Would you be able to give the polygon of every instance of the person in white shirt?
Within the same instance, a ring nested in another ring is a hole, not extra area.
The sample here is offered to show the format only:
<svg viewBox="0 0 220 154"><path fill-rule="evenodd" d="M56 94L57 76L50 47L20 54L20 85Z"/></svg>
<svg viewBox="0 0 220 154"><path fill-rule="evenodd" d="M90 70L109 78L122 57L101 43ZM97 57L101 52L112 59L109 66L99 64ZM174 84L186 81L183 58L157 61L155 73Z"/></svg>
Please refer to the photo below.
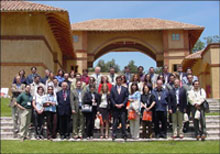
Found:
<svg viewBox="0 0 220 154"><path fill-rule="evenodd" d="M190 103L193 107L192 108L193 119L195 131L196 139L199 140L201 136L202 141L204 141L206 137L206 126L205 117L205 113L203 105L204 100L205 102L206 97L206 93L204 89L202 88L200 88L199 81L197 80L193 82L193 88L189 91L188 98ZM201 129L199 129L199 122L201 125Z"/></svg>
<svg viewBox="0 0 220 154"><path fill-rule="evenodd" d="M37 93L36 94L33 98L33 103L34 113L33 111L34 117L35 133L36 133L35 136L36 139L43 139L43 121L44 116L43 112L44 110L43 103L44 103L43 101L45 96L44 93L44 88L41 86L40 85L37 89Z"/></svg>
<svg viewBox="0 0 220 154"><path fill-rule="evenodd" d="M99 67L95 67L95 73L90 76L93 77L94 77L96 81L96 89L98 89L98 87L101 81L101 76L102 76L100 72L101 70L101 68Z"/></svg>
<svg viewBox="0 0 220 154"><path fill-rule="evenodd" d="M111 69L110 67L110 72L108 76L109 80L110 83L114 86L116 83L116 77L119 76L115 73L115 69L112 67Z"/></svg>
<svg viewBox="0 0 220 154"><path fill-rule="evenodd" d="M40 82L40 76L36 75L34 78L34 79L33 83L30 84L31 88L31 95L34 96L35 96L37 92L37 88L40 86L42 86L44 89L45 92L45 87L43 83Z"/></svg>

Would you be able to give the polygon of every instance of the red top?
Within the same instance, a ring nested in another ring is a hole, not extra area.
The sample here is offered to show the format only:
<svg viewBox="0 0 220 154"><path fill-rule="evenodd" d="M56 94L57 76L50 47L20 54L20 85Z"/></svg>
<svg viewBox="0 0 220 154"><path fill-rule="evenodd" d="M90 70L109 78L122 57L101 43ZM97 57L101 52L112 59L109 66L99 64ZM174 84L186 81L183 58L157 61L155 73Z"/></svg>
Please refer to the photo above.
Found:
<svg viewBox="0 0 220 154"><path fill-rule="evenodd" d="M109 91L111 91L112 85L113 84L108 83L107 84ZM98 93L100 93L102 85L100 82L98 89Z"/></svg>

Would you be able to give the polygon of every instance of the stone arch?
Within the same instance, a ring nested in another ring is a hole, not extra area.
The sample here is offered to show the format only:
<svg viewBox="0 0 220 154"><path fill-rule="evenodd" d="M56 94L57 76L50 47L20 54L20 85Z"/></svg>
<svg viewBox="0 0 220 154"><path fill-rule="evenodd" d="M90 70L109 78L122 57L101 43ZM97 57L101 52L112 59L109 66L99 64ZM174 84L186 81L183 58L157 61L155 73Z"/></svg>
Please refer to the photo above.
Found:
<svg viewBox="0 0 220 154"><path fill-rule="evenodd" d="M153 45L152 45L145 41L135 37L128 36L126 37L118 37L112 38L102 43L96 48L92 51L92 53L94 56L94 61L105 54L106 54L112 51L113 50L122 50L128 48L135 51L136 50L143 53L147 55L156 61L156 55L158 52Z"/></svg>

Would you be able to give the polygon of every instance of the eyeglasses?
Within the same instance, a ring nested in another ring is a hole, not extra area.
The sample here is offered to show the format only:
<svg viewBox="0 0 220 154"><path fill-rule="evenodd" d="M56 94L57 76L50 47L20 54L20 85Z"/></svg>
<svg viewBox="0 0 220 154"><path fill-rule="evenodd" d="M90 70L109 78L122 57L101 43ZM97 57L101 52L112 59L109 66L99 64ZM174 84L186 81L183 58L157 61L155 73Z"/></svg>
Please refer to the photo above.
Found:
<svg viewBox="0 0 220 154"><path fill-rule="evenodd" d="M50 90L54 90L52 89L47 89Z"/></svg>

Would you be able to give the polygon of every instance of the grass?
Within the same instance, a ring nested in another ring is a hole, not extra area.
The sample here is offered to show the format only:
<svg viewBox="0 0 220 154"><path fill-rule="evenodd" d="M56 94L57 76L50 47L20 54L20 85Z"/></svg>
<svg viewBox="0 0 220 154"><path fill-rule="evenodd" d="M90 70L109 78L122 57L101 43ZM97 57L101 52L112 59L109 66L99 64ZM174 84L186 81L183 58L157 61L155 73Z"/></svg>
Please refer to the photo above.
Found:
<svg viewBox="0 0 220 154"><path fill-rule="evenodd" d="M40 141L25 141L23 142L17 141L1 140L1 153L219 153L219 141L207 141L203 142L199 141L163 141L141 142L125 142L127 143L119 142L68 142L66 141L62 142Z"/></svg>
<svg viewBox="0 0 220 154"><path fill-rule="evenodd" d="M9 117L7 116L11 116L11 107L9 107L10 101L10 99L6 98L1 98L1 102L0 100L1 106L1 116L3 117L4 116Z"/></svg>
<svg viewBox="0 0 220 154"><path fill-rule="evenodd" d="M212 112L204 114L207 116L211 116L220 115L220 112Z"/></svg>

